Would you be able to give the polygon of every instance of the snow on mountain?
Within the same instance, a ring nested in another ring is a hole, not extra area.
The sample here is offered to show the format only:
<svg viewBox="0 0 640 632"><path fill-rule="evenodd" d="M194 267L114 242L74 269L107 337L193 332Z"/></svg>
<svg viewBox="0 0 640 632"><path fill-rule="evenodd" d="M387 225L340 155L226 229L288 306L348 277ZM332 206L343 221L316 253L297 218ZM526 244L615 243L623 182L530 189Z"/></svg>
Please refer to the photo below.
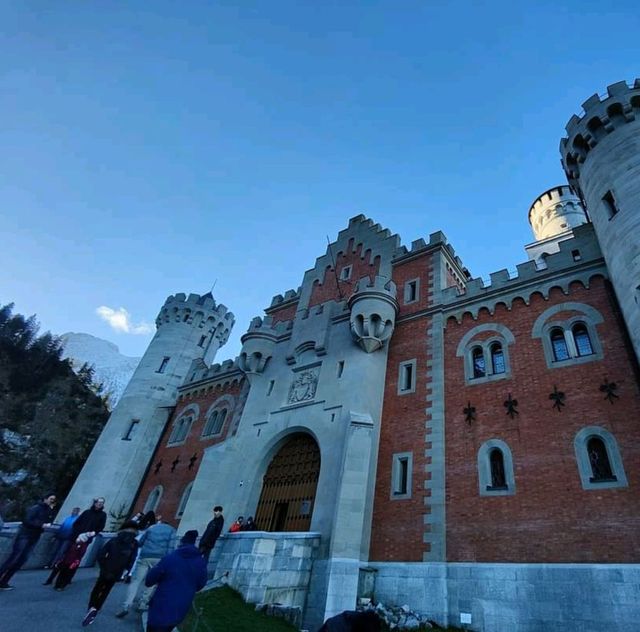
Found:
<svg viewBox="0 0 640 632"><path fill-rule="evenodd" d="M94 380L97 384L103 383L104 387L104 393L108 395L110 408L113 408L121 396L141 358L124 356L116 345L106 340L84 333L75 333L69 332L60 336L63 347L63 357L71 360L73 367L77 372L85 362L94 368L95 373Z"/></svg>

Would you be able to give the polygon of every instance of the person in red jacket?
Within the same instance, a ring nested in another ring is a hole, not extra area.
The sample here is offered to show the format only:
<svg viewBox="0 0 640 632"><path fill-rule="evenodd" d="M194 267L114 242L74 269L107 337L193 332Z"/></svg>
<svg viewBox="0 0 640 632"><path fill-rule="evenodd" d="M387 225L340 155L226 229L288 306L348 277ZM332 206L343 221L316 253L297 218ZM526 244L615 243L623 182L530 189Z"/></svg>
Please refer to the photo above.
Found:
<svg viewBox="0 0 640 632"><path fill-rule="evenodd" d="M243 526L244 520L243 516L238 516L237 520L232 524L229 530L230 533L235 533L241 531Z"/></svg>

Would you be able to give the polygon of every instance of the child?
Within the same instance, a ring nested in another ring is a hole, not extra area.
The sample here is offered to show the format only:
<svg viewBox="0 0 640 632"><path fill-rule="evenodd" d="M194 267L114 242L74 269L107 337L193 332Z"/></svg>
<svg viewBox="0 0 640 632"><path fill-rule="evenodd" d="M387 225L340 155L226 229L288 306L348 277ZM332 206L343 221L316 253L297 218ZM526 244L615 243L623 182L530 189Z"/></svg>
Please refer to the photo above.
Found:
<svg viewBox="0 0 640 632"><path fill-rule="evenodd" d="M139 546L136 538L138 525L132 521L128 521L123 525L115 538L110 540L103 546L98 555L98 561L100 569L100 573L91 593L89 601L89 609L82 622L83 627L93 623L98 613L114 585L121 577L124 571L130 570L135 560Z"/></svg>

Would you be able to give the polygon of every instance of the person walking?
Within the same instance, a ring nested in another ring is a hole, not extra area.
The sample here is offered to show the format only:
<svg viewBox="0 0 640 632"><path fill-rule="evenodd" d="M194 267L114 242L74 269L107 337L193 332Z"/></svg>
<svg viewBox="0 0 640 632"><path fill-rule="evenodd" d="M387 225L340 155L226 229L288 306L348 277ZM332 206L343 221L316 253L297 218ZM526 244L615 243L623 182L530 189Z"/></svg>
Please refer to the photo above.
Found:
<svg viewBox="0 0 640 632"><path fill-rule="evenodd" d="M145 580L146 587L158 586L151 600L148 617L146 632L170 632L183 621L187 614L197 591L201 590L205 586L207 579L207 572L206 563L199 550L195 545L198 535L196 530L186 531L181 540L180 545L175 551L163 557L157 565L150 569Z"/></svg>
<svg viewBox="0 0 640 632"><path fill-rule="evenodd" d="M80 511L80 507L74 507L68 517L64 519L55 537L56 545L52 555L46 567L47 568L52 567L63 558L65 554L72 542L73 525L79 515Z"/></svg>
<svg viewBox="0 0 640 632"><path fill-rule="evenodd" d="M213 509L213 518L208 524L200 541L199 549L207 564L212 550L218 538L222 532L224 524L223 510L223 506L215 506Z"/></svg>
<svg viewBox="0 0 640 632"><path fill-rule="evenodd" d="M56 582L54 588L59 591L63 590L72 580L86 551L96 536L102 532L105 527L107 515L104 509L105 500L102 496L93 499L91 506L86 510L82 512L72 525L72 531L71 540L74 544L73 551L70 549L58 565L57 573L55 569L45 583L45 585L49 584L57 574ZM86 537L80 538L83 534L91 534Z"/></svg>
<svg viewBox="0 0 640 632"><path fill-rule="evenodd" d="M90 595L88 610L82 622L83 627L93 623L115 583L120 579L124 571L130 569L134 562L137 554L138 544L136 538L138 525L129 521L123 524L116 537L110 540L103 546L98 554L98 561L100 572Z"/></svg>
<svg viewBox="0 0 640 632"><path fill-rule="evenodd" d="M138 537L140 548L135 568L132 574L132 579L127 588L127 594L122 609L116 616L123 619L128 613L135 600L140 587L144 580L149 569L156 565L166 555L171 551L174 545L175 529L171 526L162 522L162 516L157 516L156 524L152 525ZM155 589L146 587L142 591L138 606L139 610L147 610L150 599Z"/></svg>
<svg viewBox="0 0 640 632"><path fill-rule="evenodd" d="M49 527L54 517L54 510L57 500L55 494L49 493L44 496L42 501L31 507L27 510L13 545L12 552L0 568L0 590L12 590L13 586L9 584L10 579L21 567L27 559L43 533L45 527Z"/></svg>

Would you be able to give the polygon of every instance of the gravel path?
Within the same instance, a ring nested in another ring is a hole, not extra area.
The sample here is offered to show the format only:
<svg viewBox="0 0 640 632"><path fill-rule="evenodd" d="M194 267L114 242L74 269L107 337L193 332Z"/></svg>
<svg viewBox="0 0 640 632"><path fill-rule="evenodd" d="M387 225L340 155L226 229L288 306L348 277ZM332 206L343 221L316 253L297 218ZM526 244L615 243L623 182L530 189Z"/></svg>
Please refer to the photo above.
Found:
<svg viewBox="0 0 640 632"><path fill-rule="evenodd" d="M0 631L5 632L61 632L82 630L81 622L87 610L88 598L97 576L97 568L79 569L72 583L64 592L56 592L50 587L41 585L49 575L48 571L19 571L12 579L11 584L16 588L11 591L0 591ZM120 609L125 593L126 586L118 582L111 592L103 608L93 625L86 628L92 632L142 632L140 615L133 610L125 619L119 620L114 616Z"/></svg>

